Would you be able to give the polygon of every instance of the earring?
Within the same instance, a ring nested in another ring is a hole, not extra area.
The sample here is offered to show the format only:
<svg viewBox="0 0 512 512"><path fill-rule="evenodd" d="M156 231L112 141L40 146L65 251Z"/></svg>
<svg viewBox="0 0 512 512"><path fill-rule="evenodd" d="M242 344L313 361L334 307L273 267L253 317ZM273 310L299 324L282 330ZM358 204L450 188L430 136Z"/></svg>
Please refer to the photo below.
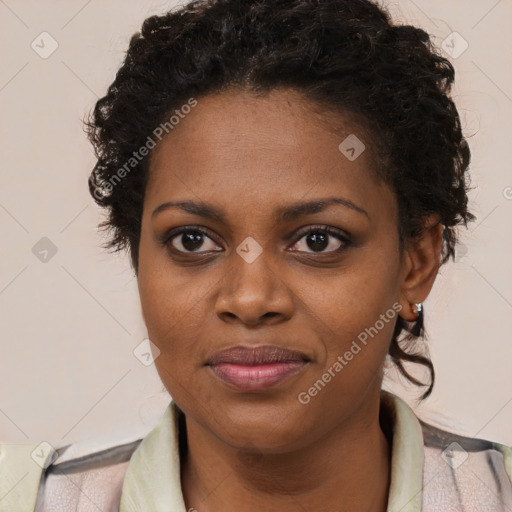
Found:
<svg viewBox="0 0 512 512"><path fill-rule="evenodd" d="M416 317L414 325L410 331L413 336L419 337L423 328L424 309L422 303L413 303L412 306L413 312L417 313L417 317Z"/></svg>

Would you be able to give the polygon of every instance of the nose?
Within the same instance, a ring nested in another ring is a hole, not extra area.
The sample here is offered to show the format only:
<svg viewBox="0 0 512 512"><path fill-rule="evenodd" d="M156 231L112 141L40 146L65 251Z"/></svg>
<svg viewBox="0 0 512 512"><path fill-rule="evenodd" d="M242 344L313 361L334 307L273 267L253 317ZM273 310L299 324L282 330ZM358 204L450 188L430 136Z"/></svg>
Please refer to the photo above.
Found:
<svg viewBox="0 0 512 512"><path fill-rule="evenodd" d="M215 307L216 313L223 321L232 323L239 322L247 325L254 326L264 323L277 324L292 317L294 304L291 290L278 270L272 266L264 251L253 261L247 260L234 251L230 258L232 261L226 262L227 272L225 277L221 280Z"/></svg>

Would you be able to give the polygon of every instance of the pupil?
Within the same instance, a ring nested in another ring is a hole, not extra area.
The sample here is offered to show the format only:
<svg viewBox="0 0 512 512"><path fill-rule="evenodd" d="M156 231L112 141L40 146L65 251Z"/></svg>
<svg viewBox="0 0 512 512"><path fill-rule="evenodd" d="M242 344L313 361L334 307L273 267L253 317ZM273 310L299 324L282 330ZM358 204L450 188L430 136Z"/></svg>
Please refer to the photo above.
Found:
<svg viewBox="0 0 512 512"><path fill-rule="evenodd" d="M182 244L187 250L192 251L196 250L200 248L202 244L202 234L197 232L182 233Z"/></svg>
<svg viewBox="0 0 512 512"><path fill-rule="evenodd" d="M307 240L308 245L310 249L317 250L321 250L325 249L328 245L328 235L324 234L315 234L311 233L313 234L308 235ZM312 242L313 246L308 242Z"/></svg>

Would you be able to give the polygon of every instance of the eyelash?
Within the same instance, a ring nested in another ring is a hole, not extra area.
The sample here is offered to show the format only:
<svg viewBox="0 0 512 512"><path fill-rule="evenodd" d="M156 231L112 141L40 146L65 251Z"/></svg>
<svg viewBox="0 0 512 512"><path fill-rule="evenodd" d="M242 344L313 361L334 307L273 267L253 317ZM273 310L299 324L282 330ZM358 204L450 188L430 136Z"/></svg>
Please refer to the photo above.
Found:
<svg viewBox="0 0 512 512"><path fill-rule="evenodd" d="M334 237L343 243L338 249L331 251L314 253L316 252L304 253L310 255L313 254L323 255L321 254L338 254L354 244L347 234L340 230L323 225L311 226L306 230L300 232L295 239L293 245L297 244L303 237L311 233L323 233ZM206 228L191 225L193 226L186 226L169 232L164 235L161 240L161 244L166 247L181 255L186 255L201 254L201 252L197 252L191 251L187 252L169 248L170 242L176 237L188 232L197 232L208 237L216 243L212 232ZM293 251L296 252L305 252L303 251ZM212 251L216 253L221 251Z"/></svg>

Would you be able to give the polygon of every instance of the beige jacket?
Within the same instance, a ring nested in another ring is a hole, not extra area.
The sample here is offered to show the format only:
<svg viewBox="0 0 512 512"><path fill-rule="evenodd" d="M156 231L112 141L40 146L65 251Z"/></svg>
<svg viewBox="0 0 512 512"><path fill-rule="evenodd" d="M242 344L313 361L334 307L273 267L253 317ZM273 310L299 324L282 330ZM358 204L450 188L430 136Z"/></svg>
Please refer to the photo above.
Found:
<svg viewBox="0 0 512 512"><path fill-rule="evenodd" d="M56 450L47 445L0 445L0 512L186 512L180 482L179 430L181 413L172 400L158 425L142 439L127 444L117 445L79 457L70 457L65 455L73 452L73 444ZM498 443L456 435L421 422L405 402L391 393L382 390L381 402L392 418L393 437L391 471L391 482L387 512L512 512L512 448Z"/></svg>

